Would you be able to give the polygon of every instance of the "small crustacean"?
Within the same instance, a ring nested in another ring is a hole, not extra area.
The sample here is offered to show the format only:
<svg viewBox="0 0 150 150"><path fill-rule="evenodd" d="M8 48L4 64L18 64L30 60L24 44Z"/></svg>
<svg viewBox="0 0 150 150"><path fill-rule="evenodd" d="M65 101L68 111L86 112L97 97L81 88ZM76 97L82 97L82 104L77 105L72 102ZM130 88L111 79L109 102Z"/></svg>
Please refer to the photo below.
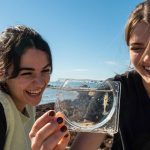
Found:
<svg viewBox="0 0 150 150"><path fill-rule="evenodd" d="M103 115L105 115L109 112L106 111L106 106L107 108L109 97L107 92L104 96L103 101L103 109L104 107L103 111Z"/></svg>

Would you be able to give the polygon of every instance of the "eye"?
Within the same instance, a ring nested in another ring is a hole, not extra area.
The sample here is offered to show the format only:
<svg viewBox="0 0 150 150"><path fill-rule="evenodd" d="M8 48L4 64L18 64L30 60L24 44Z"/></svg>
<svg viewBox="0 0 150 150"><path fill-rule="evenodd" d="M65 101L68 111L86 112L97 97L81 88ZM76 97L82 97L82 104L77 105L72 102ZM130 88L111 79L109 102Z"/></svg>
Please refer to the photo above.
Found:
<svg viewBox="0 0 150 150"><path fill-rule="evenodd" d="M44 73L50 73L50 69L45 69L41 71Z"/></svg>
<svg viewBox="0 0 150 150"><path fill-rule="evenodd" d="M132 47L131 45L130 50L132 51L137 52L141 52L145 49L142 47Z"/></svg>
<svg viewBox="0 0 150 150"><path fill-rule="evenodd" d="M29 72L24 72L26 73L20 73L21 76L31 75L33 73Z"/></svg>

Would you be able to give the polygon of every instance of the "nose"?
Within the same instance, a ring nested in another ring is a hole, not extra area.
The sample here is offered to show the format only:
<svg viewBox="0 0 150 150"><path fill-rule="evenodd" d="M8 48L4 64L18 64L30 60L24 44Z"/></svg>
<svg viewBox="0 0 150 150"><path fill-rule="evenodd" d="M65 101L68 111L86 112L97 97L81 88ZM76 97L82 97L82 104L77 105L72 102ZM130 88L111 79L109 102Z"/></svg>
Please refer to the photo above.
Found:
<svg viewBox="0 0 150 150"><path fill-rule="evenodd" d="M150 55L148 54L146 54L143 58L143 62L149 62L150 64Z"/></svg>
<svg viewBox="0 0 150 150"><path fill-rule="evenodd" d="M142 56L143 63L144 62L149 62L150 64L150 42L149 42Z"/></svg>
<svg viewBox="0 0 150 150"><path fill-rule="evenodd" d="M34 79L33 83L34 81L34 83L37 87L42 88L45 84L45 83L42 77L40 76L36 76Z"/></svg>

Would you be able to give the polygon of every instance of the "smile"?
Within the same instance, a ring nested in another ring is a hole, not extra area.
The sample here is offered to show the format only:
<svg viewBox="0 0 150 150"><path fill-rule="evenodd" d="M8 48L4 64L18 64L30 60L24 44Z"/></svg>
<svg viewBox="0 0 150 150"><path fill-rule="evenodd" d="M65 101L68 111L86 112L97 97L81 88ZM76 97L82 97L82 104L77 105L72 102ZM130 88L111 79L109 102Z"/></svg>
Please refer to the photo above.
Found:
<svg viewBox="0 0 150 150"><path fill-rule="evenodd" d="M145 73L144 74L149 77L150 77L150 67L148 66L149 67L143 66L143 69Z"/></svg>
<svg viewBox="0 0 150 150"><path fill-rule="evenodd" d="M33 95L37 95L41 94L42 89L38 89L40 90L30 90L26 92L30 94Z"/></svg>
<svg viewBox="0 0 150 150"><path fill-rule="evenodd" d="M145 70L150 71L150 67L144 67Z"/></svg>

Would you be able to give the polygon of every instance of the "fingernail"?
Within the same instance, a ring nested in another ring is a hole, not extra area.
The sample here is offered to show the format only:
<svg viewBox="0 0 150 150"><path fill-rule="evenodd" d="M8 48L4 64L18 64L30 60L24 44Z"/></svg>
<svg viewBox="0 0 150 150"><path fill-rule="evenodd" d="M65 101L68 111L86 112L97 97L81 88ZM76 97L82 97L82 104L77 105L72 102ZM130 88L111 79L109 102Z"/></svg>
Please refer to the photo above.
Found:
<svg viewBox="0 0 150 150"><path fill-rule="evenodd" d="M50 111L48 115L51 116L55 116L55 111L51 110L53 111Z"/></svg>
<svg viewBox="0 0 150 150"><path fill-rule="evenodd" d="M64 136L66 138L70 135L68 133Z"/></svg>
<svg viewBox="0 0 150 150"><path fill-rule="evenodd" d="M58 117L57 119L57 123L60 124L63 122L63 118L62 117Z"/></svg>
<svg viewBox="0 0 150 150"><path fill-rule="evenodd" d="M65 125L60 128L61 132L65 132L67 129L67 127Z"/></svg>

